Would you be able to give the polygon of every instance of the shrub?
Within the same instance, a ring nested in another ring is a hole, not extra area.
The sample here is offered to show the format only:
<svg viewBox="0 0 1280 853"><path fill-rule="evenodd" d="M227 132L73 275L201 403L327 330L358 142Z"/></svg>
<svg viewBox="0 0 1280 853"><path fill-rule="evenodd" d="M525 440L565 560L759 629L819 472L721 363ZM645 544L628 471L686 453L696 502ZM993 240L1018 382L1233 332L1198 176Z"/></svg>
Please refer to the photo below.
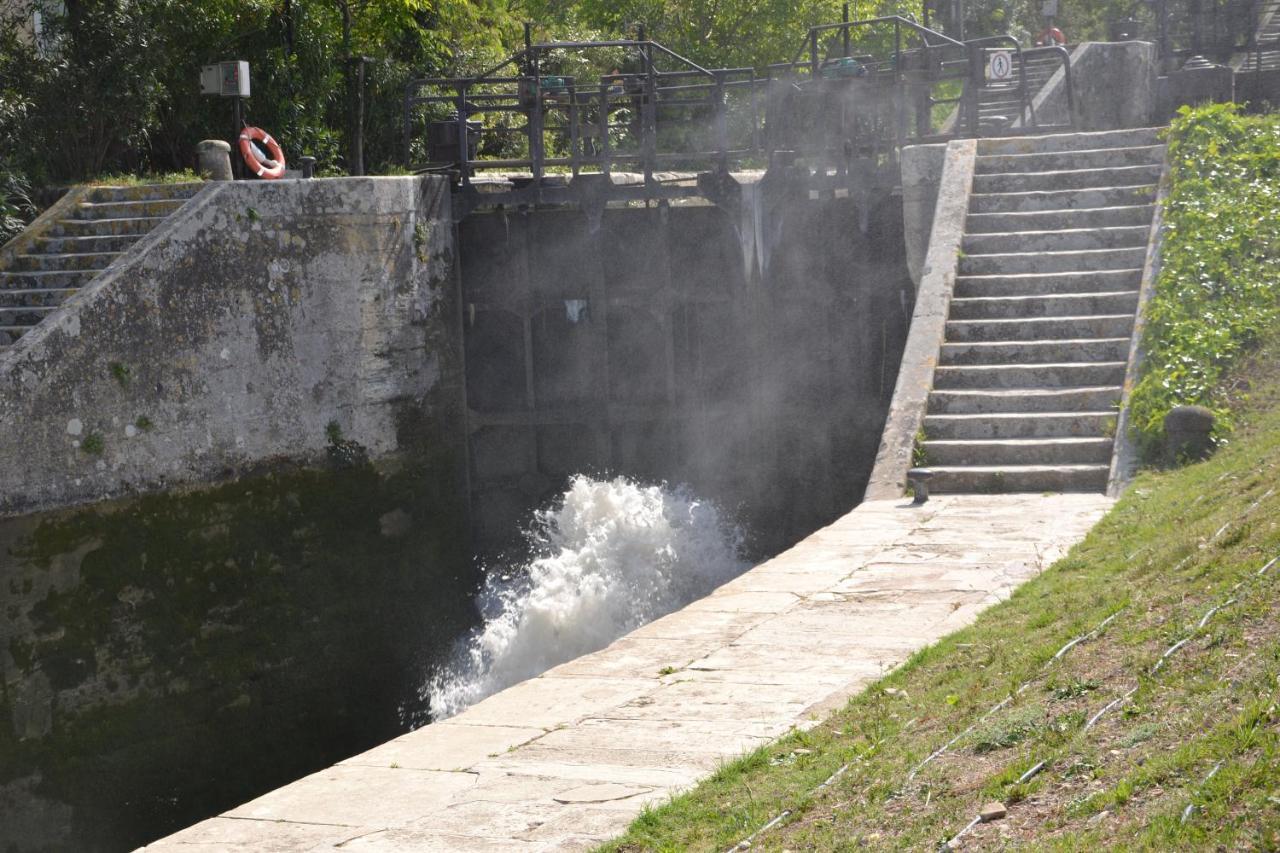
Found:
<svg viewBox="0 0 1280 853"><path fill-rule="evenodd" d="M1218 416L1217 437L1220 441L1231 428L1231 416L1219 384L1224 372L1256 343L1260 334L1280 317L1280 114L1244 116L1236 105L1220 104L1194 109L1183 108L1171 127L1168 152L1172 182L1165 209L1162 266L1153 296L1147 308L1143 345L1145 360L1130 402L1133 427L1146 458L1153 459L1164 438L1163 419L1170 409L1183 403L1209 406Z"/></svg>

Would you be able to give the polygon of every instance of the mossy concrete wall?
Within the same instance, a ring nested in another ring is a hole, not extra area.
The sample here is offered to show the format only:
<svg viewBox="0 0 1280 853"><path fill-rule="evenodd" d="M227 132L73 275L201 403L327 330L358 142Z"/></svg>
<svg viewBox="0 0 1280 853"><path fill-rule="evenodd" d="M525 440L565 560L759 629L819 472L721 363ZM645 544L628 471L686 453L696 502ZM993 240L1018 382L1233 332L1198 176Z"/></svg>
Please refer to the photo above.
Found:
<svg viewBox="0 0 1280 853"><path fill-rule="evenodd" d="M327 468L283 466L208 489L135 498L0 522L0 577L5 589L0 622L0 850L128 850L402 732L397 708L413 700L425 660L469 626L469 608L458 605L472 593L452 454L439 450L393 471L345 461L339 451Z"/></svg>
<svg viewBox="0 0 1280 853"><path fill-rule="evenodd" d="M0 360L0 851L130 849L400 732L398 707L414 701L424 663L469 625L474 580L468 567L461 349L448 188L442 179L386 178L210 185Z"/></svg>
<svg viewBox="0 0 1280 853"><path fill-rule="evenodd" d="M177 485L211 482L270 459L321 456L333 428L376 458L398 452L403 424L417 420L429 395L445 398L461 385L457 373L452 234L447 183L443 179L406 177L211 184L0 359L0 516L61 507Z"/></svg>

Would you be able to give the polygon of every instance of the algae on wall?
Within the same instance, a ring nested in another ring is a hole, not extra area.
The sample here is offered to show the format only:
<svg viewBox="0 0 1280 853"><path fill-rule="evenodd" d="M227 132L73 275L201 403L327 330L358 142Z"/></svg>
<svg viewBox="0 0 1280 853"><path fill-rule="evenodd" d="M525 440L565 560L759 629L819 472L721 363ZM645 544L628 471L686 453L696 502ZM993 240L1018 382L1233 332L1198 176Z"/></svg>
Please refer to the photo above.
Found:
<svg viewBox="0 0 1280 853"><path fill-rule="evenodd" d="M206 490L148 496L0 522L0 580L6 592L0 639L0 849L124 849L141 844L398 734L398 705L411 696L426 655L444 648L469 625L473 578L469 572L456 452L443 448L390 470L338 452L328 467L279 466Z"/></svg>

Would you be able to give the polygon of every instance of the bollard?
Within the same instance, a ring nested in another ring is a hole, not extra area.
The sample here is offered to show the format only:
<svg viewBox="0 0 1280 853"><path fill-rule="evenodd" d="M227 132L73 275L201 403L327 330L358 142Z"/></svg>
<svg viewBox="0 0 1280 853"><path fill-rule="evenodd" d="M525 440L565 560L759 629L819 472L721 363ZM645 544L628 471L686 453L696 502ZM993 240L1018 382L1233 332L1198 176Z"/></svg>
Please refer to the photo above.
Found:
<svg viewBox="0 0 1280 853"><path fill-rule="evenodd" d="M912 468L907 473L907 479L914 493L913 505L921 505L927 502L929 498L928 491L928 482L933 476L933 472L928 469L920 468Z"/></svg>
<svg viewBox="0 0 1280 853"><path fill-rule="evenodd" d="M198 161L198 171L205 179L213 181L230 181L234 179L232 171L230 157L231 145L224 140L203 140L197 145Z"/></svg>
<svg viewBox="0 0 1280 853"><path fill-rule="evenodd" d="M302 156L297 159L301 169L303 179L310 179L314 177L316 158L309 156Z"/></svg>

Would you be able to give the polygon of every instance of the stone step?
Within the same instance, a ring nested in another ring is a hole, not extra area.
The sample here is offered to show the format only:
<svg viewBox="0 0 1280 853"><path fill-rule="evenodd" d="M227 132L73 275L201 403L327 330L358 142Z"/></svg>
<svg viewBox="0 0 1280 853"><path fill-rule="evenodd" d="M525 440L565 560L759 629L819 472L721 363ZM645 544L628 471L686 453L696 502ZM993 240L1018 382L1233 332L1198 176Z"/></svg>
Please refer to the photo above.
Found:
<svg viewBox="0 0 1280 853"><path fill-rule="evenodd" d="M176 211L185 203L185 199L160 199L154 200L105 202L101 203L83 202L77 205L74 214L74 218L91 220L146 217L164 217Z"/></svg>
<svg viewBox="0 0 1280 853"><path fill-rule="evenodd" d="M975 162L975 174L1038 172L1160 165L1164 160L1164 145L1142 146L1017 154L1002 154L978 156Z"/></svg>
<svg viewBox="0 0 1280 853"><path fill-rule="evenodd" d="M0 310L9 307L28 307L57 306L66 299L78 292L78 288L42 288L40 289L0 289Z"/></svg>
<svg viewBox="0 0 1280 853"><path fill-rule="evenodd" d="M962 245L963 251L970 255L1087 250L1096 249L1146 247L1150 233L1150 225L1102 227L1057 230L972 234L965 236Z"/></svg>
<svg viewBox="0 0 1280 853"><path fill-rule="evenodd" d="M144 184L124 186L102 186L93 188L88 196L91 203L106 203L113 202L188 199L195 195L205 185L201 182L186 182L167 184Z"/></svg>
<svg viewBox="0 0 1280 853"><path fill-rule="evenodd" d="M1023 154L1089 150L1118 147L1123 148L1151 146L1161 143L1159 127L1112 131L1090 132L1077 132L978 140L978 156L1013 154Z"/></svg>
<svg viewBox="0 0 1280 853"><path fill-rule="evenodd" d="M1113 448L1112 439L1104 437L1086 438L1011 439L991 440L929 440L924 443L925 465L956 466L1053 465L1094 464L1109 464Z"/></svg>
<svg viewBox="0 0 1280 853"><path fill-rule="evenodd" d="M1158 183L1162 167L1157 164L1106 168L976 174L973 179L972 191L979 194L1002 193L1018 193L1030 191L1047 191L1092 188L1108 188Z"/></svg>
<svg viewBox="0 0 1280 853"><path fill-rule="evenodd" d="M1076 437L1081 438L1110 438L1115 432L1117 415L1114 411L1092 412L1056 412L1034 413L927 415L924 424L925 436L931 440L979 440Z"/></svg>
<svg viewBox="0 0 1280 853"><path fill-rule="evenodd" d="M1045 274L1031 273L1004 275L966 276L957 277L954 292L956 298L972 298L1066 294L1080 294L1136 290L1141 284L1142 268L1104 271L1066 272Z"/></svg>
<svg viewBox="0 0 1280 853"><path fill-rule="evenodd" d="M165 220L165 216L153 217L129 217L109 219L61 219L50 228L47 236L54 237L118 236L123 235L142 236L148 233Z"/></svg>
<svg viewBox="0 0 1280 853"><path fill-rule="evenodd" d="M966 221L966 233L970 235L993 233L1030 232L1133 226L1145 226L1149 229L1154 213L1154 205L1127 205L1123 206L1055 211L969 214Z"/></svg>
<svg viewBox="0 0 1280 853"><path fill-rule="evenodd" d="M48 314L56 310L58 306L0 307L0 326L6 327L27 326L33 326L39 323Z"/></svg>
<svg viewBox="0 0 1280 853"><path fill-rule="evenodd" d="M935 369L934 388L939 390L1097 387L1123 384L1127 365L1124 361L1082 362L1026 364L958 365L939 366Z"/></svg>
<svg viewBox="0 0 1280 853"><path fill-rule="evenodd" d="M51 254L40 254L18 255L11 268L12 272L36 271L103 270L123 254L122 252L103 252L99 253Z"/></svg>
<svg viewBox="0 0 1280 853"><path fill-rule="evenodd" d="M1034 465L1012 466L931 467L934 476L929 485L930 491L941 494L952 493L1066 492L1101 492L1106 488L1109 472L1108 464L1087 465Z"/></svg>
<svg viewBox="0 0 1280 853"><path fill-rule="evenodd" d="M1157 187L1155 183L1126 186L1116 186L1095 188L1034 190L1013 192L975 193L971 195L970 214L1054 211L1152 204L1155 198Z"/></svg>
<svg viewBox="0 0 1280 853"><path fill-rule="evenodd" d="M1111 409L1120 400L1122 389L1119 385L1099 387L994 389L955 389L935 390L930 393L927 414L974 414L1076 411L1087 412Z"/></svg>
<svg viewBox="0 0 1280 853"><path fill-rule="evenodd" d="M946 324L946 343L1033 341L1058 341L1066 339L1130 337L1134 321L1134 314L1062 317L973 320L949 320Z"/></svg>
<svg viewBox="0 0 1280 853"><path fill-rule="evenodd" d="M92 270L68 270L59 271L0 272L0 290L21 289L77 288L86 285L100 271Z"/></svg>
<svg viewBox="0 0 1280 853"><path fill-rule="evenodd" d="M958 274L962 276L982 276L1083 271L1123 270L1143 267L1146 257L1146 246L1132 248L1062 251L1025 252L993 254L965 255L960 258Z"/></svg>
<svg viewBox="0 0 1280 853"><path fill-rule="evenodd" d="M140 239L142 235L108 235L104 236L91 236L73 237L69 236L36 238L37 253L62 254L77 254L126 251Z"/></svg>
<svg viewBox="0 0 1280 853"><path fill-rule="evenodd" d="M939 365L969 365L1022 363L1031 364L1058 363L1111 362L1127 360L1131 341L1126 335L1110 338L1068 339L1033 341L1002 341L955 343L943 343L939 358Z"/></svg>
<svg viewBox="0 0 1280 853"><path fill-rule="evenodd" d="M949 318L956 320L1002 319L1040 317L1111 315L1137 312L1138 290L1106 293L988 297L952 299Z"/></svg>

